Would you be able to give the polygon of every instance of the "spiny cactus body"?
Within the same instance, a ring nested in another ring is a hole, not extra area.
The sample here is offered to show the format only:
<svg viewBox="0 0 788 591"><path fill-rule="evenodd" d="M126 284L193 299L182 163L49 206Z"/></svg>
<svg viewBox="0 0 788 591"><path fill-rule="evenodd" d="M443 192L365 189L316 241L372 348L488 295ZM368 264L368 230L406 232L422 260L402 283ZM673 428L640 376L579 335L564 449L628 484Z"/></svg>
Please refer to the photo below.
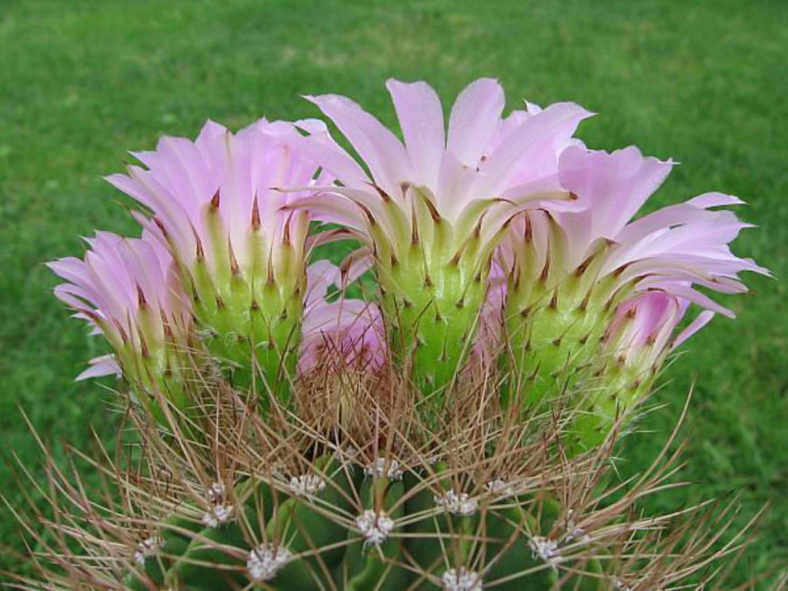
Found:
<svg viewBox="0 0 788 591"><path fill-rule="evenodd" d="M315 473L290 482L290 489L279 490L264 482L237 486L242 516L234 515L236 506L223 504L226 499L214 499L216 505L200 517L196 508L184 508L163 521L156 532L140 544L140 561L124 581L132 589L142 591L156 585L182 589L227 589L262 583L275 590L336 588L360 591L370 589L466 589L465 583L453 579L453 573L464 572L473 589L487 581L509 580L494 586L501 589L549 589L559 577L550 565L547 535L558 516L553 503L543 503L539 516L529 513L537 504L532 500L524 502L488 483L481 498L455 492L448 481L439 486L440 494L417 480L426 476L413 473L403 476L397 467L393 478L365 473L360 465L343 466L320 457L315 464L328 472L326 481ZM601 589L601 579L582 577L582 589ZM392 466L383 467L383 462L368 472L392 472ZM470 571L470 566L484 567L481 572ZM599 564L593 562L595 571L602 572ZM543 539L544 548L532 541ZM353 508L362 511L353 518Z"/></svg>
<svg viewBox="0 0 788 591"><path fill-rule="evenodd" d="M214 591L218 589L333 590L411 589L415 590L550 589L607 590L615 581L668 586L702 573L714 551L702 541L716 534L700 521L678 522L675 515L640 515L642 498L661 488L672 471L672 461L661 461L624 491L611 479L610 440L593 454L566 455L561 425L571 425L576 417L545 414L518 426L501 415L496 398L479 386L458 395L458 404L437 432L423 423L413 406L380 406L379 383L344 394L357 413L338 424L316 391L295 390L316 406L312 415L295 414L274 400L270 409L281 420L263 419L241 396L214 383L192 399L203 401L184 418L171 406L167 428L147 414L133 411L130 416L141 438L128 447L130 458L88 464L107 479L105 498L90 498L74 476L51 470L54 498L62 522L44 520L54 540L38 540L44 550L39 566L53 589ZM673 545L682 539L699 548L686 562L674 563ZM421 395L414 393L406 399L418 401Z"/></svg>

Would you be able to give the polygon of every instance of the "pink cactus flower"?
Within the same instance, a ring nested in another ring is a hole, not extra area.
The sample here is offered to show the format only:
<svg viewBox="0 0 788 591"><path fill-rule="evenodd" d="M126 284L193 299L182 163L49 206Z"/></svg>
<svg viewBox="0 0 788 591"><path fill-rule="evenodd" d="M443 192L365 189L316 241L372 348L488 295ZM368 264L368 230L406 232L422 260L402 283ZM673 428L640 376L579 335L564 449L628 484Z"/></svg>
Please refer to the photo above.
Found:
<svg viewBox="0 0 788 591"><path fill-rule="evenodd" d="M358 162L331 138L325 125L311 121L300 124L307 135L298 145L338 180L293 203L295 207L308 209L318 219L343 225L364 243L364 252L373 257L383 296L382 305L388 317L397 320L397 348L403 343L419 343L415 350L396 351L401 358L414 354L415 379L427 395L448 385L469 351L485 291L484 282L477 279L489 273L490 256L501 237L504 226L515 213L530 208L573 209L578 207L570 192L561 187L556 171L558 157L565 146L576 142L571 137L580 121L591 114L572 103L557 103L542 110L532 105L502 118L505 96L497 80L479 79L463 90L451 110L447 130L440 101L434 90L424 82L405 83L389 79L387 86L393 101L404 141L350 99L335 95L308 97L331 119L350 142L363 163Z"/></svg>
<svg viewBox="0 0 788 591"><path fill-rule="evenodd" d="M406 83L391 79L387 82L404 138L404 143L374 117L348 98L336 95L309 97L351 142L370 174L330 137L325 126L312 120L303 128L311 134L303 146L341 182L300 202L313 208L316 216L355 229L365 236L369 214L379 223L394 249L407 249L413 224L412 216L420 201L426 201L433 212L457 230L474 228L490 200L512 207L548 199L567 200L570 194L560 186L556 173L558 157L565 146L577 142L571 138L579 122L592 114L573 103L556 103L543 110L531 104L502 118L505 99L502 87L494 79L479 79L464 89L453 106L446 133L442 107L436 92L424 82ZM495 221L484 225L487 234L494 234L507 217L497 215ZM562 209L561 203L551 203L552 207ZM346 200L336 200L337 193Z"/></svg>
<svg viewBox="0 0 788 591"><path fill-rule="evenodd" d="M738 276L743 270L769 274L752 260L736 256L728 246L747 225L730 212L716 208L742 203L737 197L710 192L678 205L667 207L632 221L633 217L669 174L673 163L645 157L634 146L610 153L589 150L581 146L567 146L558 159L558 176L562 186L577 196L587 207L572 211L526 211L512 222L495 258L509 276L505 315L506 331L511 349L525 353L513 356L520 373L534 376L528 397L538 403L560 378L589 367L589 360L601 354L601 339L620 324L615 315L617 309L629 312L638 303L638 313L646 319L659 317L659 331L646 323L637 323L638 330L619 337L633 356L646 357L636 364L641 372L650 363L654 372L660 367L671 333L690 302L710 311L732 316L732 312L711 299L702 289L726 293L740 293L748 290ZM660 342L661 346L636 347L643 333ZM710 319L710 313L702 313L697 322L704 323ZM667 313L672 321L661 317Z"/></svg>
<svg viewBox="0 0 788 591"><path fill-rule="evenodd" d="M145 232L141 239L124 238L108 232L97 232L95 237L86 240L89 247L83 261L72 256L48 263L50 269L67 281L55 287L55 295L92 326L94 334L102 334L112 346L114 355L98 357L90 362L91 366L77 378L82 379L121 372L136 389L159 388L165 392L164 381L175 381L183 372L187 350L190 345L191 317L189 302L182 290L171 256L158 241Z"/></svg>
<svg viewBox="0 0 788 591"><path fill-rule="evenodd" d="M747 291L737 276L742 271L769 272L748 259L739 258L731 252L728 245L747 224L740 222L732 212L713 209L742 203L738 198L718 193L707 193L679 205L670 206L636 220L630 221L643 204L664 180L670 171L673 163L645 157L634 147L609 153L570 146L562 154L559 165L561 185L582 198L587 205L583 210L545 213L531 212L524 214L515 222L500 252L504 266L514 271L526 289L536 286L541 275L555 288L573 273L582 273L582 289L576 289L582 300L593 287L607 298L618 292L662 287L679 296L726 315L732 314L692 287L696 285L725 293L737 293ZM601 282L605 290L598 290Z"/></svg>
<svg viewBox="0 0 788 591"><path fill-rule="evenodd" d="M208 121L195 141L168 136L160 140L155 151L134 154L143 166L128 166L128 174L107 177L112 184L138 201L153 214L152 222L139 215L140 221L167 244L177 262L186 291L193 301L198 327L210 351L228 368L236 385L248 384L256 365L270 383L285 382L290 358L294 359L306 280L305 271L308 250L309 212L286 210L285 206L307 194L288 191L283 188L330 182L313 161L292 149L291 143L302 136L289 123L261 120L233 134L217 123Z"/></svg>
<svg viewBox="0 0 788 591"><path fill-rule="evenodd" d="M206 123L195 141L178 137L163 137L154 151L132 153L145 166L129 165L127 175L117 174L107 177L108 181L150 210L171 244L180 264L191 270L202 255L213 275L229 271L232 264L245 276L265 272L272 263L275 271L280 245L288 242L298 246L298 236L304 233L302 217L281 209L300 194L278 190L283 187L310 184L317 170L314 163L293 153L288 143L299 134L287 123L262 119L234 134L212 120Z"/></svg>

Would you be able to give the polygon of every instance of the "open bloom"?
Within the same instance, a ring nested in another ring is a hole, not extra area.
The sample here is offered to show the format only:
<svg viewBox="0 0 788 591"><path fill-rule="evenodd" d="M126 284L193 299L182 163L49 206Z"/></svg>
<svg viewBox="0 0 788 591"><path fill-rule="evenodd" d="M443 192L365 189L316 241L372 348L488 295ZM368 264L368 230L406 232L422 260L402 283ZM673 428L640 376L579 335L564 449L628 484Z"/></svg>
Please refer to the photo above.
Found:
<svg viewBox="0 0 788 591"><path fill-rule="evenodd" d="M490 257L508 220L517 212L529 208L570 209L576 207L570 192L561 187L557 174L557 158L565 146L573 142L572 136L579 122L590 114L576 104L557 103L542 110L532 105L501 118L505 100L502 88L494 79L480 79L465 88L451 110L447 132L440 100L434 90L424 82L408 83L391 80L387 82L405 142L350 99L334 95L308 97L332 120L358 153L365 168L332 140L325 127L312 121L302 124L308 135L299 145L338 180L296 203L324 221L342 224L363 241L367 252L373 257L383 297L384 311L393 326L391 344L403 356L412 352L406 349L415 345L415 377L424 390L432 391L448 384L468 350L483 298Z"/></svg>
<svg viewBox="0 0 788 591"><path fill-rule="evenodd" d="M133 154L144 166L128 166L128 175L112 175L107 180L152 211L153 220L139 219L168 245L175 259L195 313L202 336L212 354L231 368L235 383L247 381L256 362L263 371L263 376L271 383L283 377L296 346L304 292L309 214L305 211L284 211L284 207L291 201L304 195L280 190L288 186L309 186L317 173L317 166L309 159L292 151L291 142L300 135L289 123L261 120L233 135L218 123L207 122L196 141L174 137L161 138L155 151Z"/></svg>
<svg viewBox="0 0 788 591"><path fill-rule="evenodd" d="M351 370L374 373L380 371L386 363L388 356L382 317L377 304L361 300L346 298L341 294L333 301L327 298L331 286L342 287L342 275L339 268L324 259L311 265L308 269L308 289L302 330L301 351L299 362L299 372L304 375L316 370L335 372ZM347 282L353 278L344 278Z"/></svg>
<svg viewBox="0 0 788 591"><path fill-rule="evenodd" d="M737 274L743 271L768 272L749 259L737 258L728 245L746 225L731 212L715 208L742 203L738 198L710 192L678 205L669 206L631 222L632 217L669 174L672 163L644 157L634 146L611 153L570 146L561 155L558 166L561 185L581 198L589 206L581 211L525 212L512 224L498 254L500 263L509 272L506 326L515 363L523 373L534 377L530 393L534 401L540 399L560 375L571 375L591 367L605 332L616 325L614 318L620 304L639 293L648 292L639 309L654 309L658 291L672 297L659 302L683 302L681 311L689 301L716 312L732 316L732 312L716 303L698 287L729 294L747 291Z"/></svg>
<svg viewBox="0 0 788 591"><path fill-rule="evenodd" d="M731 312L715 303L692 286L701 286L723 293L742 293L748 290L738 277L740 271L769 272L749 259L740 258L731 252L729 245L748 224L741 222L732 212L713 209L721 206L742 204L738 198L718 193L706 193L679 205L670 206L631 222L633 216L669 174L673 162L662 162L654 158L644 158L635 147L609 153L572 147L561 158L561 182L568 189L588 197L589 205L587 211L555 214L567 238L567 266L575 269L591 256L594 244L603 241L613 242L599 258L601 262L597 275L598 280L618 276L604 287L610 292L624 291L629 287L638 290L657 287L729 316Z"/></svg>
<svg viewBox="0 0 788 591"><path fill-rule="evenodd" d="M181 387L188 365L188 351L191 346L191 317L189 303L182 290L169 253L146 232L141 239L124 238L108 232L97 232L95 237L86 240L89 247L83 260L73 257L62 258L47 265L66 282L55 287L55 295L91 325L94 333L103 335L112 346L113 355L100 357L91 361L91 367L80 375L78 379L122 372L140 397L154 389L180 403Z"/></svg>

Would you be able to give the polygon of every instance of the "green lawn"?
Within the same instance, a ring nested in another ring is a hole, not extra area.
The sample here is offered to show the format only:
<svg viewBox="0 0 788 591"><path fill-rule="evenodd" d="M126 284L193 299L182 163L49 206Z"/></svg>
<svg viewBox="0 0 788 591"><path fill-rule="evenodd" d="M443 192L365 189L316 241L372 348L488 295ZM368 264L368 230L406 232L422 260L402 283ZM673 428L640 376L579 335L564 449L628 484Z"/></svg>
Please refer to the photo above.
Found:
<svg viewBox="0 0 788 591"><path fill-rule="evenodd" d="M100 385L71 381L98 346L50 295L55 281L42 262L81 251L79 237L99 228L130 232L134 228L117 195L100 177L122 168L126 150L151 148L160 134L194 135L208 116L237 128L259 117L294 118L315 114L315 109L297 95L330 91L351 95L391 123L393 117L383 83L388 76L429 80L444 97L453 97L467 82L483 74L500 77L512 107L525 97L538 103L572 99L600 114L582 126L581 135L592 147L611 148L636 143L644 152L682 162L655 201L664 205L711 189L734 193L751 203L740 214L761 227L741 237L736 251L751 255L784 279L788 274L788 133L785 95L788 7L783 1L522 1L251 1L0 0L0 425L3 448L34 466L39 455L16 407L21 406L48 440L87 446L90 423L108 436L112 433L111 398ZM691 342L656 399L666 406L643 423L646 432L628 440L623 473L645 467L674 421L692 380L697 377L696 394L684 433L690 440L685 477L696 484L662 498L662 508L675 508L704 497L740 493L743 507L737 522L742 525L766 502L773 503L759 529L760 537L737 576L779 569L788 555L788 333L785 282L749 276L754 294L727 300L739 315L736 321L720 319ZM0 514L0 543L20 548L12 518L4 508ZM7 467L0 465L0 486L16 500ZM0 556L0 566L19 567L10 553Z"/></svg>

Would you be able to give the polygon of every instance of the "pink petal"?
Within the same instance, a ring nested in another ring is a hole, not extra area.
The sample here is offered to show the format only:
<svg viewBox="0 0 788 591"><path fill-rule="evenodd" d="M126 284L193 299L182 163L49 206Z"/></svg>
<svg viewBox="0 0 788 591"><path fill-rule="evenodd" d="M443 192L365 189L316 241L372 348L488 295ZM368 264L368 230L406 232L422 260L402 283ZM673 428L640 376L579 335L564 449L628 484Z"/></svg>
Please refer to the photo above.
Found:
<svg viewBox="0 0 788 591"><path fill-rule="evenodd" d="M475 168L470 168L458 160L451 151L446 151L443 156L439 173L437 189L438 201L441 215L453 223L458 215L476 195L471 194L478 174Z"/></svg>
<svg viewBox="0 0 788 591"><path fill-rule="evenodd" d="M404 147L394 134L371 115L350 99L336 95L324 95L316 97L308 96L306 98L318 106L324 114L330 118L350 142L359 155L368 166L376 183L392 196L399 195L399 183L412 177L409 161Z"/></svg>
<svg viewBox="0 0 788 591"><path fill-rule="evenodd" d="M87 379L111 375L120 376L121 372L120 368L112 355L106 355L91 359L89 362L89 368L80 373L75 379L75 381L81 381Z"/></svg>
<svg viewBox="0 0 788 591"><path fill-rule="evenodd" d="M678 347L688 339L708 324L715 315L714 311L708 310L704 310L676 337L673 343L673 347L674 349Z"/></svg>
<svg viewBox="0 0 788 591"><path fill-rule="evenodd" d="M584 217L589 227L589 239L600 237L613 239L668 176L672 167L672 162L662 162L655 158L644 158L637 148L631 147L609 153L602 151L591 151L576 147L569 147L560 155L559 172L561 183L564 187L590 203L588 213Z"/></svg>
<svg viewBox="0 0 788 591"><path fill-rule="evenodd" d="M711 221L718 223L734 224L739 222L734 213L727 211L710 211L694 205L692 200L685 203L666 207L649 214L632 222L622 229L613 239L622 244L637 242L655 231L672 226Z"/></svg>
<svg viewBox="0 0 788 591"><path fill-rule="evenodd" d="M325 223L338 224L362 233L367 225L362 211L354 202L343 195L337 193L321 192L310 196L298 198L292 201L286 206L286 210L308 210L314 219Z"/></svg>
<svg viewBox="0 0 788 591"><path fill-rule="evenodd" d="M447 148L457 160L469 167L476 168L489 142L496 130L505 104L504 92L498 80L488 78L483 78L475 81L466 87L458 97L452 109L449 124Z"/></svg>
<svg viewBox="0 0 788 591"><path fill-rule="evenodd" d="M442 155L446 147L443 112L440 100L434 90L426 82L404 83L390 78L386 84L393 101L410 159L417 176L413 179L416 183L424 185L434 192L436 188Z"/></svg>
<svg viewBox="0 0 788 591"><path fill-rule="evenodd" d="M308 311L312 306L321 301L325 297L330 286L336 284L340 276L340 269L327 260L320 260L311 264L307 269L307 292L305 300L305 306Z"/></svg>
<svg viewBox="0 0 788 591"><path fill-rule="evenodd" d="M329 170L347 186L367 185L370 180L368 176L352 157L331 138L326 127L321 121L319 126L312 119L306 122L300 121L295 124L310 133L310 135L294 141L295 146L317 162L323 167Z"/></svg>
<svg viewBox="0 0 788 591"><path fill-rule="evenodd" d="M493 195L499 194L514 181L516 183L529 182L554 171L559 147L563 147L575 131L580 122L592 114L574 103L555 103L538 114L529 117L500 143L480 168L481 174L475 190L478 194Z"/></svg>
<svg viewBox="0 0 788 591"><path fill-rule="evenodd" d="M742 205L746 203L738 197L717 192L708 192L695 197L689 200L687 203L696 207L705 209L714 207L736 205Z"/></svg>

